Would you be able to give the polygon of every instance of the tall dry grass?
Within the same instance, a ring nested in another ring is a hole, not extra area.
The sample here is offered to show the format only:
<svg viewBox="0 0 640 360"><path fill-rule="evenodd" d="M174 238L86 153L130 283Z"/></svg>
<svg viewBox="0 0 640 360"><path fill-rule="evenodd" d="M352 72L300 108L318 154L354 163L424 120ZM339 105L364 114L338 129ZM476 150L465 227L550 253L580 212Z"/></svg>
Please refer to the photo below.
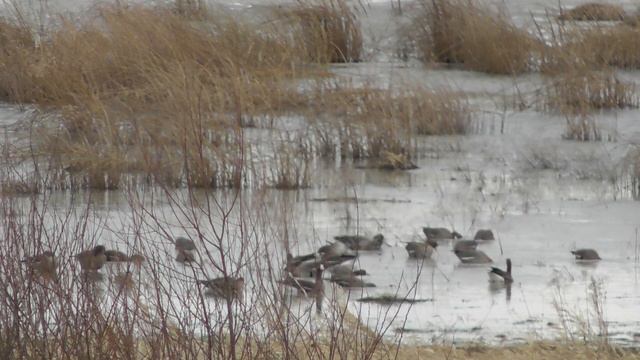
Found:
<svg viewBox="0 0 640 360"><path fill-rule="evenodd" d="M276 14L292 27L291 33L294 41L298 45L298 50L312 62L325 63L333 63L356 62L361 60L363 45L362 30L354 8L344 0L298 0L295 4L277 10Z"/></svg>
<svg viewBox="0 0 640 360"><path fill-rule="evenodd" d="M382 159L389 158L389 153L410 158L415 152L416 140L419 135L447 135L464 134L469 131L471 123L471 110L464 95L450 91L436 91L413 87L397 89L378 89L367 86L354 88L337 83L333 86L317 89L312 96L310 112L321 116L312 118L311 128L319 143L318 148L321 155L356 159L367 158Z"/></svg>
<svg viewBox="0 0 640 360"><path fill-rule="evenodd" d="M591 2L579 5L569 10L565 11L561 8L561 13L558 18L561 20L586 21L622 21L625 17L625 11L622 6L615 4Z"/></svg>
<svg viewBox="0 0 640 360"><path fill-rule="evenodd" d="M410 31L413 35L419 58L426 62L434 61L455 64L461 64L467 69L496 74L518 74L532 69L533 60L539 45L535 38L522 29L516 27L504 13L472 0L421 0L418 12L414 15Z"/></svg>
<svg viewBox="0 0 640 360"><path fill-rule="evenodd" d="M79 24L63 17L61 26L51 31L37 48L31 39L29 28L4 21L0 27L0 35L12 39L3 42L0 57L0 94L4 101L33 104L48 114L34 123L35 143L39 153L51 153L50 164L58 164L60 169L71 169L81 178L75 182L96 188L117 188L123 173L149 174L155 182L184 183L201 186L237 186L238 155L242 153L241 128L244 118L255 114L276 113L299 105L301 100L293 81L301 76L315 76L316 72L304 64L308 61L284 32L268 26L259 27L219 14L196 21L178 12L160 8L107 6L102 8L94 21Z"/></svg>
<svg viewBox="0 0 640 360"><path fill-rule="evenodd" d="M609 109L638 108L640 101L635 84L619 79L613 71L593 71L581 69L574 69L574 71L557 76L548 79L548 83L543 90L543 103L546 110L556 111L568 115L579 115L584 116L596 110Z"/></svg>

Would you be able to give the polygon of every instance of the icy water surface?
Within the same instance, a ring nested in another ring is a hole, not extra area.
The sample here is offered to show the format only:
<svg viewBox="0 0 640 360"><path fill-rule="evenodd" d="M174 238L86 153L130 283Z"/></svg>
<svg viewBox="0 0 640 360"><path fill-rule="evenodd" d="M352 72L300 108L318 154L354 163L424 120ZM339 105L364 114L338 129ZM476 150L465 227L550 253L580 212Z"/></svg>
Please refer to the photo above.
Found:
<svg viewBox="0 0 640 360"><path fill-rule="evenodd" d="M420 138L417 170L399 173L355 168L354 164L320 163L314 171L312 188L294 191L265 190L259 198L273 204L274 222L279 218L278 209L289 208L287 221L293 224L291 249L306 254L341 233L385 234L387 243L380 252L361 253L356 265L370 273L367 279L377 287L348 294L337 288L334 294L348 300L352 311L360 314L373 327L385 313L387 305L364 305L354 300L360 297L396 293L426 300L410 306L403 304L390 332L403 331L405 341L482 341L490 343L512 342L565 335L560 311L570 309L574 319L584 319L598 333L591 300L593 282L605 294L604 305L609 337L617 343L634 346L634 334L640 333L640 285L638 278L640 247L640 202L632 200L630 185L624 176L624 158L630 149L640 143L640 110L629 110L600 114L595 118L608 141L585 143L563 140L564 119L530 109L519 113L512 110L496 111L496 104L503 95L512 95L516 84L520 90L535 89L542 80L533 74L516 79L456 70L429 70L414 62L403 63L393 58L394 18L386 1L373 2L364 23L369 59L361 64L335 67L335 74L380 87L403 86L409 82L436 89L445 88L474 94L476 133L465 136ZM471 237L478 228L491 228L499 239L479 246L502 268L506 258L512 258L514 282L509 295L506 288L489 285L486 266L462 266L452 252L452 243L443 243L431 260L420 262L408 259L403 242L422 239L422 226L449 227ZM118 230L128 215L128 193L112 192L94 195L91 200L103 217L101 238L108 247L127 248L126 239ZM530 12L543 15L545 7L556 8L557 1L508 1L504 2L518 23L528 23ZM603 260L595 264L579 264L573 260L570 250L584 247L597 248ZM1 108L0 123L5 128L24 116L17 109ZM246 0L222 3L237 12L264 4ZM78 4L68 0L58 0L50 5L71 10ZM64 208L70 195L62 193L54 197L54 205ZM172 226L174 236L190 233L176 224ZM171 254L171 244L160 239L158 246ZM284 259L282 244L275 243L279 258ZM181 266L170 261L169 266L183 272ZM627 73L629 79L639 79L638 73ZM566 325L573 330L579 326L570 321ZM632 10L632 1L622 3ZM159 205L159 212L171 212ZM564 7L579 3L563 2ZM247 197L259 196L248 191Z"/></svg>

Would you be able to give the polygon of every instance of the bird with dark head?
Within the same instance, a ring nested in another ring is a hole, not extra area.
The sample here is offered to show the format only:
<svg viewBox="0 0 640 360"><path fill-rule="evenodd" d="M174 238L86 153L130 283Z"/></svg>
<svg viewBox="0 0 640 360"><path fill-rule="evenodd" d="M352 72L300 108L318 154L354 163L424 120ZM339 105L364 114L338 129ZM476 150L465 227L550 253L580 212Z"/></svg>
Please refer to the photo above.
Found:
<svg viewBox="0 0 640 360"><path fill-rule="evenodd" d="M369 251L380 250L382 245L384 242L384 236L381 234L377 234L371 238L359 235L343 235L334 237L335 240L344 244L350 249L356 251L360 250Z"/></svg>
<svg viewBox="0 0 640 360"><path fill-rule="evenodd" d="M491 267L489 273L490 281L495 282L501 282L507 284L513 283L513 279L511 269L512 271L512 266L511 259L508 258L506 261L506 271L503 270L496 267Z"/></svg>
<svg viewBox="0 0 640 360"><path fill-rule="evenodd" d="M458 239L462 238L462 235L455 231L451 231L445 228L439 228L423 227L423 232L429 240L445 240Z"/></svg>
<svg viewBox="0 0 640 360"><path fill-rule="evenodd" d="M601 260L600 256L599 255L596 250L592 249L577 249L570 252L575 256L576 261L577 260L592 261Z"/></svg>

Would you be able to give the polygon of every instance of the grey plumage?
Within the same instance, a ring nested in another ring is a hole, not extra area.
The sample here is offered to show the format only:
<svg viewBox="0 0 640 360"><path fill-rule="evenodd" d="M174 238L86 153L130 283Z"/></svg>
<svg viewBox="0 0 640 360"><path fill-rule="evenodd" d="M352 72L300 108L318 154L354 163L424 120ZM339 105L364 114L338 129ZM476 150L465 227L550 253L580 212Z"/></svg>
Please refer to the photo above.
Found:
<svg viewBox="0 0 640 360"><path fill-rule="evenodd" d="M431 240L440 240L457 239L462 238L462 235L455 231L451 231L445 228L439 228L423 227L423 231L427 238Z"/></svg>
<svg viewBox="0 0 640 360"><path fill-rule="evenodd" d="M486 254L482 251L478 250L454 250L455 255L459 258L462 263L467 264L476 264L491 263L492 259Z"/></svg>
<svg viewBox="0 0 640 360"><path fill-rule="evenodd" d="M346 245L349 249L354 250L366 250L364 251L380 250L381 246L384 241L384 237L382 234L378 234L370 238L365 236L355 235L347 235L335 236L334 239Z"/></svg>
<svg viewBox="0 0 640 360"><path fill-rule="evenodd" d="M480 240L484 241L495 240L494 234L493 234L492 230L488 229L479 229L476 233L474 237L474 240Z"/></svg>
<svg viewBox="0 0 640 360"><path fill-rule="evenodd" d="M576 260L601 260L601 259L599 255L596 250L592 249L578 249L570 252L575 256Z"/></svg>

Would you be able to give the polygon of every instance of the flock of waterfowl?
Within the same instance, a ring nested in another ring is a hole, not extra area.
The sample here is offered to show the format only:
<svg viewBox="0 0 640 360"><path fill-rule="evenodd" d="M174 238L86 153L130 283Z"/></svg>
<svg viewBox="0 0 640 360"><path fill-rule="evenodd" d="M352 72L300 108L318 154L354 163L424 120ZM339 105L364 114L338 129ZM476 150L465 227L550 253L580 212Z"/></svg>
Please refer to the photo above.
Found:
<svg viewBox="0 0 640 360"><path fill-rule="evenodd" d="M381 251L385 239L381 233L371 237L357 235L342 235L334 237L335 241L321 247L314 253L297 256L288 253L283 278L279 282L298 291L301 295L320 297L324 295L324 279L347 288L376 287L373 283L361 279L368 273L363 269L354 269L353 265L346 265L342 263L356 259L360 251ZM425 240L408 242L404 245L410 259L429 259L441 241L453 241L453 252L463 264L486 264L494 262L489 256L477 248L480 244L495 240L493 232L487 229L478 230L472 239L465 239L457 232L442 228L424 227L423 232L426 236ZM137 254L129 255L117 250L107 250L103 245L98 245L93 248L76 254L75 257L84 273L98 272L107 262L127 262L140 266L145 260L144 256ZM225 298L237 298L241 296L244 286L244 278L226 276L204 280L197 280L197 283L204 286L208 295ZM22 261L32 270L44 276L53 277L56 273L56 260L53 252L47 251L37 255L28 257ZM182 263L195 262L197 247L193 240L183 237L178 237L173 240L176 254L175 261ZM506 260L506 270L494 267L489 270L490 281L502 283L509 285L513 282L511 258ZM599 255L594 249L579 249L571 251L577 260L584 261L601 260ZM117 274L124 277L131 274L128 270L123 274ZM323 275L326 270L331 275L325 279ZM316 301L320 307L321 301Z"/></svg>

